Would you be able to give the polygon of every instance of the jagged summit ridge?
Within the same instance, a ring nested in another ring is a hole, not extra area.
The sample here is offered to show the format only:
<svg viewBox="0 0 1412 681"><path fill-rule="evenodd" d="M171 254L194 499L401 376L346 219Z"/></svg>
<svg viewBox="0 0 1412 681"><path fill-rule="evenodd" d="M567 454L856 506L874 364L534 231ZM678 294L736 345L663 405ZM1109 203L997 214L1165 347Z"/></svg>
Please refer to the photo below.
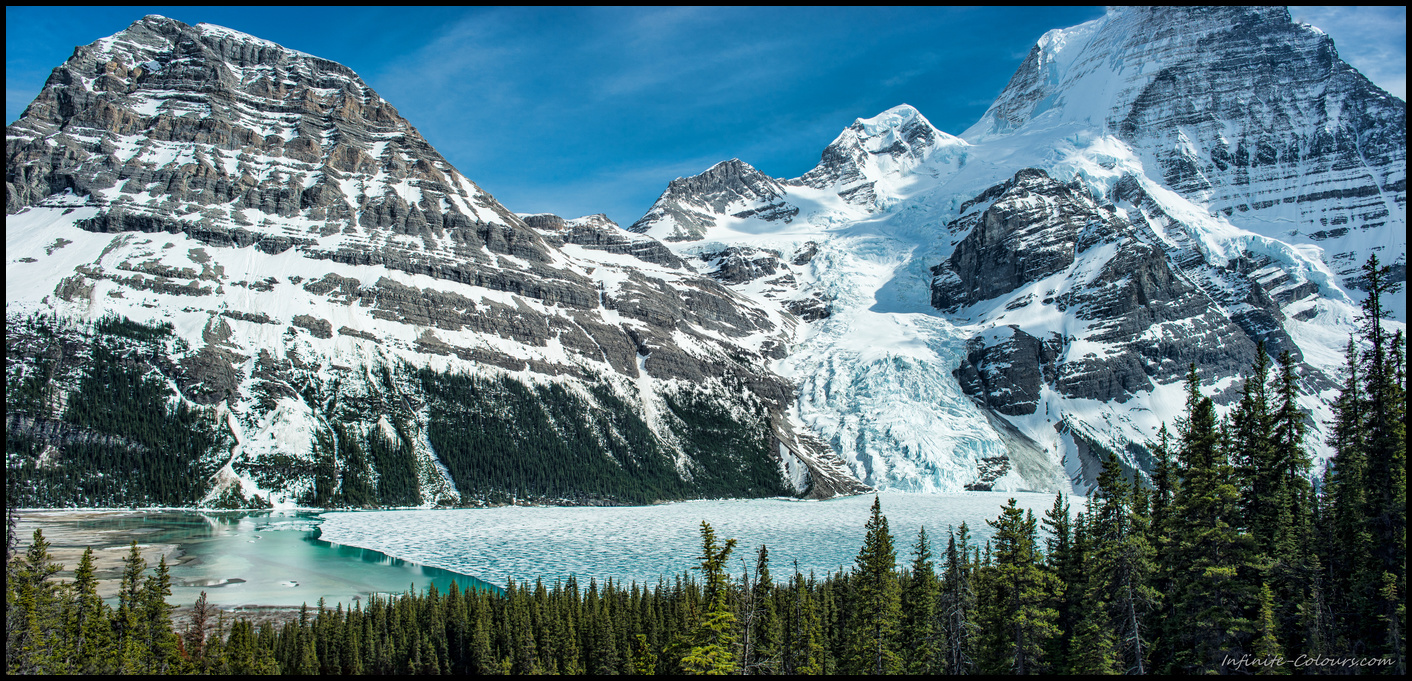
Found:
<svg viewBox="0 0 1412 681"><path fill-rule="evenodd" d="M911 105L902 104L871 118L858 118L823 150L819 164L796 179L771 178L738 158L719 163L698 175L673 180L652 208L628 229L667 241L678 242L708 240L716 232L736 224L766 222L774 232L786 228L805 211L810 215L840 211L853 217L875 212L897 197L912 191L919 178L933 180L965 165L967 142L938 130Z"/></svg>
<svg viewBox="0 0 1412 681"><path fill-rule="evenodd" d="M936 129L915 107L903 104L866 119L860 118L842 132L824 151L818 165L791 183L821 189L833 186L852 203L866 206L878 197L874 185L878 181L898 180L917 169L936 155L941 163L950 163L958 154L963 164L965 141Z"/></svg>
<svg viewBox="0 0 1412 681"><path fill-rule="evenodd" d="M797 213L798 209L782 201L787 189L779 182L737 158L716 164L699 175L672 180L666 191L645 215L629 227L630 231L640 233L652 232L654 236L667 241L699 240L717 223L716 215L732 215L738 217L758 216L762 219L788 221Z"/></svg>
<svg viewBox="0 0 1412 681"><path fill-rule="evenodd" d="M794 305L818 301L783 369L800 384L800 416L831 440L860 477L872 484L910 489L1049 489L1055 484L1086 490L1097 467L1093 445L1112 450L1134 469L1147 465L1141 443L1180 413L1180 373L1193 360L1218 402L1230 401L1258 343L1305 358L1303 406L1324 422L1342 346L1356 313L1353 273L1372 251L1405 277L1405 107L1339 60L1328 35L1292 22L1285 8L1113 8L1101 19L1044 34L983 118L958 138L935 130L913 107L900 106L845 128L803 178L783 181L786 203L799 209L789 224L718 213L700 241L670 245L690 262L764 304Z"/></svg>
<svg viewBox="0 0 1412 681"><path fill-rule="evenodd" d="M1152 176L1171 189L1222 214L1242 228L1298 244L1319 244L1329 267L1351 285L1361 263L1372 253L1405 268L1406 103L1380 89L1339 58L1331 37L1313 27L1292 22L1286 7L1152 7L1113 9L1101 19L1068 29L1051 31L1041 38L988 112L962 136L973 142L1005 136L1037 134L1069 125L1102 130L1131 146Z"/></svg>
<svg viewBox="0 0 1412 681"><path fill-rule="evenodd" d="M448 220L514 226L515 219L491 197L449 165L394 108L344 66L227 29L205 24L195 27L156 15L144 18L118 34L83 47L53 73L42 92L7 133L7 213L68 188L99 206L122 204L125 212L229 228L246 220L230 213L194 215L178 202L187 197L195 203L233 203L231 210L253 208L304 223L305 231L326 231L331 223L391 222L402 228L444 225ZM348 173L374 175L378 182L346 183ZM68 152L57 158L46 152L57 147Z"/></svg>

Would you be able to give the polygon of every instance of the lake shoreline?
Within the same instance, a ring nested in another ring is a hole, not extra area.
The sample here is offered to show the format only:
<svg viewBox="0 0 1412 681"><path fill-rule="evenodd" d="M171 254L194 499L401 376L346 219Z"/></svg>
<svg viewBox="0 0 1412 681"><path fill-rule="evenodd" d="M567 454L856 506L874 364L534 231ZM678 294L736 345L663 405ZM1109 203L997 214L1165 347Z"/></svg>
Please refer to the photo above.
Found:
<svg viewBox="0 0 1412 681"><path fill-rule="evenodd" d="M463 588L497 588L466 574L411 562L374 550L338 544L319 539L317 512L269 511L223 511L100 509L58 509L17 513L16 554L21 556L31 543L34 528L43 531L52 561L64 567L53 579L69 583L85 549L92 547L99 595L111 605L116 603L126 557L134 540L150 574L161 559L165 558L172 578L172 595L167 600L174 608L173 620L182 622L203 590L216 608L230 616L282 622L296 617L304 605L315 611L321 597L330 609L341 603L345 610L371 597L420 590L433 583L444 592L451 582L461 583Z"/></svg>
<svg viewBox="0 0 1412 681"><path fill-rule="evenodd" d="M373 511L418 511L487 509L510 507L537 508L648 508L664 505L708 501L755 500L828 501L876 493L871 491L852 495L839 495L823 499L788 496L760 497L723 497L659 500L643 504L615 503L585 503L530 501L513 500L509 502L502 502L456 506L433 505L358 507L327 507L281 506L269 508L254 508L234 509L191 506L118 507L35 507L14 509L16 515L57 512L173 512L214 513L257 513L280 512L315 513ZM968 490L949 494L968 494L974 491Z"/></svg>

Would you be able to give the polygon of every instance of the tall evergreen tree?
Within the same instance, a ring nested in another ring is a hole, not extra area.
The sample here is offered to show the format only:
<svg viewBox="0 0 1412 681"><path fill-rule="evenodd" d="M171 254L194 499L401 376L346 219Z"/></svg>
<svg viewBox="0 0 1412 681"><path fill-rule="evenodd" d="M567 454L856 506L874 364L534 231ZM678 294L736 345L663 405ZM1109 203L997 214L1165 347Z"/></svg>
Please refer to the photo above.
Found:
<svg viewBox="0 0 1412 681"><path fill-rule="evenodd" d="M68 672L65 656L61 649L62 637L57 587L52 577L63 568L50 560L49 543L37 528L33 533L31 543L18 567L12 574L13 579L6 585L7 604L14 601L16 608L16 617L7 623L6 670L10 673L40 674Z"/></svg>
<svg viewBox="0 0 1412 681"><path fill-rule="evenodd" d="M690 635L690 647L680 663L684 671L691 674L730 674L737 668L733 647L736 637L734 631L737 621L728 604L728 579L726 575L727 561L736 544L736 539L728 539L722 547L717 545L714 530L703 520L701 528L703 550L699 559L706 593L707 611Z"/></svg>
<svg viewBox="0 0 1412 681"><path fill-rule="evenodd" d="M1173 499L1165 570L1171 582L1171 604L1167 612L1183 627L1169 644L1175 646L1176 671L1201 673L1217 671L1227 656L1239 657L1254 628L1246 614L1256 603L1250 580L1254 548L1249 536L1240 532L1239 492L1232 483L1234 472L1218 434L1214 404L1200 393L1200 382L1193 364L1187 378L1187 415L1179 425L1181 486Z"/></svg>
<svg viewBox="0 0 1412 681"><path fill-rule="evenodd" d="M1271 536L1269 580L1265 584L1275 584L1274 602L1278 640L1286 642L1288 648L1317 653L1323 645L1311 639L1321 637L1322 585L1321 564L1314 524L1314 513L1317 503L1310 480L1310 459L1305 442L1307 429L1305 412L1298 405L1299 388L1295 359L1288 350L1278 358L1277 402L1274 406L1272 444L1279 483L1270 504L1278 507L1275 516L1277 523Z"/></svg>
<svg viewBox="0 0 1412 681"><path fill-rule="evenodd" d="M92 547L88 547L85 551L75 572L74 583L75 595L65 633L73 639L73 659L69 667L71 673L82 675L108 673L111 661L111 626L107 607L98 595Z"/></svg>
<svg viewBox="0 0 1412 681"><path fill-rule="evenodd" d="M753 612L749 635L751 642L749 658L747 662L747 673L770 674L778 673L781 632L781 625L775 599L775 589L769 568L769 555L767 547L762 544L757 555L755 570L755 580L751 588L750 601Z"/></svg>
<svg viewBox="0 0 1412 681"><path fill-rule="evenodd" d="M1061 493L1056 493L1054 504L1045 514L1042 523L1047 533L1045 557L1046 567L1061 583L1076 587L1067 589L1061 594L1056 593L1056 599L1053 605L1058 615L1055 623L1060 633L1047 642L1046 656L1055 672L1064 671L1061 661L1068 657L1073 640L1071 635L1075 630L1080 609L1088 604L1083 601L1087 595L1084 588L1086 549L1083 537L1076 537L1070 514L1070 507Z"/></svg>
<svg viewBox="0 0 1412 681"><path fill-rule="evenodd" d="M147 566L134 539L124 560L124 567L119 589L119 606L114 618L114 626L116 637L118 665L118 674L136 674L149 672L144 663L144 638L142 634L141 606L143 593L141 575Z"/></svg>
<svg viewBox="0 0 1412 681"><path fill-rule="evenodd" d="M1146 514L1146 502L1139 486L1128 483L1116 459L1108 457L1098 480L1097 492L1092 502L1092 540L1090 581L1097 593L1095 599L1107 603L1105 625L1112 633L1116 647L1115 661L1120 672L1144 674L1149 672L1150 639L1146 625L1148 614L1156 606L1157 592L1152 586L1155 552L1149 540L1149 520Z"/></svg>
<svg viewBox="0 0 1412 681"><path fill-rule="evenodd" d="M160 559L154 574L145 578L140 600L141 635L145 644L145 666L151 673L166 674L179 668L178 639L171 627L171 607L166 600L171 594L171 578L164 554Z"/></svg>
<svg viewBox="0 0 1412 681"><path fill-rule="evenodd" d="M973 671L975 659L974 651L978 627L976 616L976 594L973 580L975 567L970 554L969 529L963 522L958 529L949 529L942 584L938 608L942 623L944 665L946 673L956 675L968 674Z"/></svg>
<svg viewBox="0 0 1412 681"><path fill-rule="evenodd" d="M1273 547L1276 527L1281 524L1280 515L1285 506L1281 487L1284 472L1278 464L1273 438L1273 420L1267 389L1269 377L1269 359L1262 341L1257 348L1256 359L1244 384L1240 401L1232 414L1232 464L1238 477L1242 511L1242 526L1248 528L1260 547Z"/></svg>
<svg viewBox="0 0 1412 681"><path fill-rule="evenodd" d="M995 521L987 521L995 530L992 564L982 567L979 594L979 615L982 640L981 672L995 674L1015 673L1020 674L1044 673L1050 664L1044 655L1047 641L1059 633L1055 623L1059 613L1051 606L1062 593L1063 586L1051 572L1043 568L1037 546L1037 524L1033 514L1019 509L1012 497Z"/></svg>
<svg viewBox="0 0 1412 681"><path fill-rule="evenodd" d="M1363 284L1368 294L1363 303L1363 336L1369 348L1364 355L1367 432L1365 441L1368 490L1366 512L1368 531L1373 541L1372 560L1362 580L1364 597L1371 591L1377 620L1390 623L1397 619L1395 608L1382 594L1390 580L1396 592L1406 594L1406 386L1399 377L1404 371L1401 333L1389 338L1382 324L1387 313L1382 299L1401 286L1391 280L1390 268L1379 264L1375 254L1363 266ZM1381 653L1403 656L1403 650L1394 651L1380 641L1372 648Z"/></svg>
<svg viewBox="0 0 1412 681"><path fill-rule="evenodd" d="M1325 571L1328 598L1332 612L1332 652L1354 654L1355 641L1366 639L1367 620L1374 609L1371 593L1373 588L1368 567L1373 562L1374 538L1367 521L1368 512L1367 419L1366 400L1362 393L1361 353L1351 337L1346 348L1347 365L1344 385L1334 403L1334 418L1328 443L1336 453L1327 465L1323 489L1326 500L1324 513L1329 530L1324 535L1323 555L1327 556Z"/></svg>
<svg viewBox="0 0 1412 681"><path fill-rule="evenodd" d="M880 499L875 496L862 547L856 559L853 572L851 625L852 639L849 643L848 671L852 674L880 674L895 673L901 670L902 659L897 650L897 639L901 608L899 587L897 583L894 541L880 507Z"/></svg>
<svg viewBox="0 0 1412 681"><path fill-rule="evenodd" d="M944 663L938 626L937 609L940 587L932 559L931 548L923 526L913 547L913 559L902 597L902 638L903 670L910 674L931 674L940 673Z"/></svg>

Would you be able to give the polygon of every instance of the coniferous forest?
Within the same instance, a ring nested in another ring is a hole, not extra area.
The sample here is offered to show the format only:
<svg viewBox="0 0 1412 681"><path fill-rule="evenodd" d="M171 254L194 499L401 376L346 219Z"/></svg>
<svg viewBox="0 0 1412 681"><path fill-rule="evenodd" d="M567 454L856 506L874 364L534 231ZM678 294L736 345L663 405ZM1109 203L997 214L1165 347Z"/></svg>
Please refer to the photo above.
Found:
<svg viewBox="0 0 1412 681"><path fill-rule="evenodd" d="M1219 418L1193 367L1188 378L1185 416L1150 445L1158 461L1150 480L1134 480L1109 456L1096 490L1076 514L1061 494L1041 519L1009 502L989 524L993 537L981 544L966 525L895 538L876 499L853 568L821 576L770 563L768 547L739 547L702 522L699 567L689 574L651 584L510 581L503 590L408 593L353 606L306 607L297 620L278 627L229 618L199 600L185 621L171 622L170 579L164 562L149 576L135 545L128 557L116 609L98 598L90 550L68 584L59 584L40 532L23 556L14 556L13 513L9 524L6 585L6 662L9 673L636 674L722 673L995 674L1406 673L1406 400L1405 339L1382 328L1382 298L1394 288L1373 260L1365 267L1367 291L1360 339L1351 339L1330 441L1336 454L1320 479L1311 479L1305 416L1296 405L1299 379L1293 357L1258 358L1230 415Z"/></svg>

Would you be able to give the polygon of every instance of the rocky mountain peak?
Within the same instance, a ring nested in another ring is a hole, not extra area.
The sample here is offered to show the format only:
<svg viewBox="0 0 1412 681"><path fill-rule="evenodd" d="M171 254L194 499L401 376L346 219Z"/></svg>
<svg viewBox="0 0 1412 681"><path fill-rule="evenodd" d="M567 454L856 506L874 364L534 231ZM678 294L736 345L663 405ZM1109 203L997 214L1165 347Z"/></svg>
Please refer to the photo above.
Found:
<svg viewBox="0 0 1412 681"><path fill-rule="evenodd" d="M1232 40L1245 41L1257 36L1317 43L1320 50L1330 51L1333 45L1322 32L1293 24L1285 7L1112 7L1103 17L1077 26L1048 31L1038 40L991 108L962 137L973 142L985 137L1010 133L1043 116L1049 125L1063 121L1081 121L1092 125L1115 124L1141 94L1143 86L1174 65L1192 61L1216 67Z"/></svg>
<svg viewBox="0 0 1412 681"><path fill-rule="evenodd" d="M601 214L569 219L549 214L514 215L452 166L387 102L347 67L226 28L148 16L115 35L76 49L7 134L7 311L7 337L34 359L48 340L18 330L34 318L66 320L70 346L95 318L163 340L141 350L141 372L174 387L166 402L220 413L221 443L191 479L212 495L330 504L341 480L375 481L385 472L347 453L395 444L397 490L356 497L401 505L477 499L530 484L539 498L583 498L583 477L510 481L477 468L487 452L500 462L547 452L566 466L600 466L610 499L690 497L715 478L726 495L805 492L826 496L859 488L835 457L787 419L792 387L766 364L782 356L796 317L749 301L695 270L654 238L627 232ZM706 205L736 206L782 195L780 184L736 160L680 182L681 195L717 189ZM69 348L52 391L72 391L103 360ZM480 440L483 425L443 439L479 414L518 409L494 444ZM696 415L704 412L745 438L728 444ZM652 470L655 488L642 488L642 470ZM63 419L63 413L47 410L26 418ZM533 421L544 428L533 436L518 428Z"/></svg>
<svg viewBox="0 0 1412 681"><path fill-rule="evenodd" d="M633 232L646 233L666 241L686 241L702 239L709 228L715 226L719 216L730 215L741 217L760 215L766 219L790 220L798 209L783 202L786 189L781 182L766 175L738 158L715 164L701 174L673 180L652 208L628 229Z"/></svg>
<svg viewBox="0 0 1412 681"><path fill-rule="evenodd" d="M67 189L99 210L102 230L140 222L168 231L202 230L232 241L250 241L257 233L293 243L361 242L370 247L385 246L389 234L408 234L434 250L454 250L449 231L494 225L543 257L543 244L493 198L455 170L398 112L345 66L209 23L193 26L155 15L143 18L120 33L79 48L52 76L22 117L7 129L7 213L12 213Z"/></svg>
<svg viewBox="0 0 1412 681"><path fill-rule="evenodd" d="M1039 40L988 112L962 136L973 143L1011 135L1048 136L1083 130L1114 137L1133 150L1148 174L1183 196L1225 216L1234 225L1265 236L1320 246L1326 264L1351 287L1360 265L1372 252L1397 253L1394 264L1405 265L1406 106L1340 60L1331 37L1314 27L1293 22L1286 7L1141 7L1114 9L1100 19L1067 29L1049 31Z"/></svg>
<svg viewBox="0 0 1412 681"><path fill-rule="evenodd" d="M818 165L791 183L820 189L833 187L851 203L867 206L876 197L875 184L880 180L894 180L915 170L940 152L942 162L950 162L956 155L964 153L965 141L936 129L915 107L903 103L871 118L859 118L825 148Z"/></svg>

